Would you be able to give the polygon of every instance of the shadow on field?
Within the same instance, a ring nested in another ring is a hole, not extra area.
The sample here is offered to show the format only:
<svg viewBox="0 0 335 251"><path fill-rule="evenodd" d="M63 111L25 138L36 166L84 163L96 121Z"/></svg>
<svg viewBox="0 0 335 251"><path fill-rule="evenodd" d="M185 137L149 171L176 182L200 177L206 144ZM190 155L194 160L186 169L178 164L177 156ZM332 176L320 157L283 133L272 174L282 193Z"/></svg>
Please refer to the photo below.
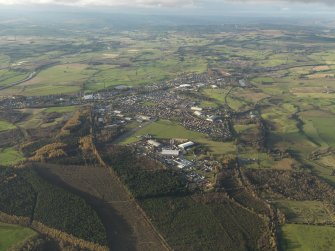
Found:
<svg viewBox="0 0 335 251"><path fill-rule="evenodd" d="M118 211L114 209L111 203L106 202L103 198L99 198L87 192L84 192L80 190L66 182L49 168L41 167L36 167L35 169L40 176L48 181L53 184L57 186L67 190L83 198L95 209L102 221L106 229L108 241L109 246L110 250L137 250L136 245L137 241L134 233L132 228Z"/></svg>

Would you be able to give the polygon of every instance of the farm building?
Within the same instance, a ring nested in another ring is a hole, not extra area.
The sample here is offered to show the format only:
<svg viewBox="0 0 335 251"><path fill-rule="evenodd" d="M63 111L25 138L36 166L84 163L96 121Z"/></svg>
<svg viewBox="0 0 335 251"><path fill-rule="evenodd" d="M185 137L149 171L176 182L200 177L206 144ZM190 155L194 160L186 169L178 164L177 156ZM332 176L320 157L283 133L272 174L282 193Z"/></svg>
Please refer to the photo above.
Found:
<svg viewBox="0 0 335 251"><path fill-rule="evenodd" d="M176 160L174 161L177 165L178 168L183 169L187 167L189 167L193 165L193 164L192 162L185 159L183 159L179 160L178 161Z"/></svg>
<svg viewBox="0 0 335 251"><path fill-rule="evenodd" d="M178 87L180 88L189 88L193 87L189 84L183 84Z"/></svg>
<svg viewBox="0 0 335 251"><path fill-rule="evenodd" d="M151 118L148 116L140 115L136 117L139 118L137 119L144 121L149 121Z"/></svg>
<svg viewBox="0 0 335 251"><path fill-rule="evenodd" d="M193 111L196 111L201 112L203 109L200 107L191 107L192 112Z"/></svg>
<svg viewBox="0 0 335 251"><path fill-rule="evenodd" d="M161 144L158 142L154 140L148 140L147 143L152 146L157 147L159 147Z"/></svg>
<svg viewBox="0 0 335 251"><path fill-rule="evenodd" d="M183 149L181 150L186 150L186 149L191 147L195 145L195 143L190 141L179 145L178 144L178 148Z"/></svg>
<svg viewBox="0 0 335 251"><path fill-rule="evenodd" d="M217 120L218 118L218 117L214 115L209 115L211 116L208 116L206 120L210 122L213 122Z"/></svg>
<svg viewBox="0 0 335 251"><path fill-rule="evenodd" d="M173 150L167 149L163 149L161 153L162 155L169 156L179 156L179 152L180 154L179 150Z"/></svg>
<svg viewBox="0 0 335 251"><path fill-rule="evenodd" d="M194 115L199 116L201 116L203 114L199 111L194 111Z"/></svg>

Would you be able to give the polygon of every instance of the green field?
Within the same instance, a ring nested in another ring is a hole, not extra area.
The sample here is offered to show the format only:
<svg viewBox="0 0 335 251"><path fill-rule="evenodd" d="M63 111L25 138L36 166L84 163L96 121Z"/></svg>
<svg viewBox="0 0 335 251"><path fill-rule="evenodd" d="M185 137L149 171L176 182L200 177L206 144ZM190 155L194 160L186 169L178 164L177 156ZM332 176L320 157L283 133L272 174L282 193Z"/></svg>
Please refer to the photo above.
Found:
<svg viewBox="0 0 335 251"><path fill-rule="evenodd" d="M221 155L227 153L234 153L236 148L233 142L219 142L213 141L209 139L203 134L198 132L194 132L186 129L182 126L176 123L170 121L164 120L160 120L153 123L139 130L129 138L122 142L122 144L128 144L136 142L140 140L140 136L148 135L148 134L153 136L157 138L166 139L172 139L170 138L179 139L184 139L191 140L198 143L202 144L208 147L213 154L217 155Z"/></svg>
<svg viewBox="0 0 335 251"><path fill-rule="evenodd" d="M26 228L19 226L0 223L0 251L6 251L10 248L16 246L20 246L21 243L22 245L24 241L36 235L36 232L28 228Z"/></svg>
<svg viewBox="0 0 335 251"><path fill-rule="evenodd" d="M201 73L206 71L207 63L203 60L196 60L180 61L174 57L171 57L164 59L155 59L154 61L139 65L138 63L134 64L128 61L127 66L111 67L99 67L95 68L98 74L94 74L85 84L85 91L94 91L108 87L120 85L135 86L146 84L150 84L174 78L179 74L192 72Z"/></svg>
<svg viewBox="0 0 335 251"><path fill-rule="evenodd" d="M305 112L301 114L301 118L302 117L305 124L304 128L305 132L317 142L321 145L335 147L335 135L333 129L334 124L335 126L335 118L333 114L325 112L319 111L308 111L310 112Z"/></svg>
<svg viewBox="0 0 335 251"><path fill-rule="evenodd" d="M22 161L25 159L22 154L21 152L12 147L13 148L6 148L4 149L0 148L0 164L3 165L7 166L8 165L13 165Z"/></svg>
<svg viewBox="0 0 335 251"><path fill-rule="evenodd" d="M0 70L0 86L6 86L19 81L23 80L28 77L29 74L27 73L13 71L7 70Z"/></svg>
<svg viewBox="0 0 335 251"><path fill-rule="evenodd" d="M206 89L202 90L203 94L210 98L214 99L220 103L220 104L224 104L225 102L225 98L229 90L230 89Z"/></svg>
<svg viewBox="0 0 335 251"><path fill-rule="evenodd" d="M77 110L79 108L76 106L66 106L64 107L54 107L48 108L43 111L46 113L55 113L53 112L60 113L67 113L72 112Z"/></svg>
<svg viewBox="0 0 335 251"><path fill-rule="evenodd" d="M6 121L0 120L0 132L9 130L17 128L15 126L15 125L12 124Z"/></svg>
<svg viewBox="0 0 335 251"><path fill-rule="evenodd" d="M309 225L287 224L282 227L282 231L281 246L283 250L288 251L331 251L335 250L335 228L333 227L313 226Z"/></svg>
<svg viewBox="0 0 335 251"><path fill-rule="evenodd" d="M286 216L289 223L308 224L334 224L335 220L329 209L322 202L314 201L301 201L285 200L275 201L275 204L280 210L284 212Z"/></svg>
<svg viewBox="0 0 335 251"><path fill-rule="evenodd" d="M17 86L1 91L5 94L10 94L14 93L17 95L41 95L60 94L75 93L79 92L83 85L84 81L88 79L95 71L88 68L88 66L84 64L66 64L64 65L57 65L46 69L41 71L37 76L30 80Z"/></svg>
<svg viewBox="0 0 335 251"><path fill-rule="evenodd" d="M70 106L66 107L59 107L43 108L23 109L19 111L30 115L18 123L18 127L19 126L26 129L39 128L39 127L44 128L55 125L60 122L61 122L65 119L64 118L63 114L70 113L74 111L79 108L76 106ZM50 115L50 113L61 113L52 122L48 122L46 121Z"/></svg>

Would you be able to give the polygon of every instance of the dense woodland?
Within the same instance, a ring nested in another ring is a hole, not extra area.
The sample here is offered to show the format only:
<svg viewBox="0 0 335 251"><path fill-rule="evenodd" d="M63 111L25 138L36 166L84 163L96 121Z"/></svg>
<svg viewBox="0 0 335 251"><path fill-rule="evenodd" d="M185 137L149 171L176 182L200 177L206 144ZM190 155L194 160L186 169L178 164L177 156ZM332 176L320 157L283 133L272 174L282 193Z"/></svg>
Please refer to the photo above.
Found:
<svg viewBox="0 0 335 251"><path fill-rule="evenodd" d="M40 222L51 228L57 229L82 239L103 245L106 245L106 235L104 226L94 210L81 198L68 192L63 189L54 186L48 183L37 175L35 171L31 169L25 169L17 170L5 167L0 169L0 187L1 191L0 198L0 211L11 215L15 215L29 218L31 222L35 221Z"/></svg>

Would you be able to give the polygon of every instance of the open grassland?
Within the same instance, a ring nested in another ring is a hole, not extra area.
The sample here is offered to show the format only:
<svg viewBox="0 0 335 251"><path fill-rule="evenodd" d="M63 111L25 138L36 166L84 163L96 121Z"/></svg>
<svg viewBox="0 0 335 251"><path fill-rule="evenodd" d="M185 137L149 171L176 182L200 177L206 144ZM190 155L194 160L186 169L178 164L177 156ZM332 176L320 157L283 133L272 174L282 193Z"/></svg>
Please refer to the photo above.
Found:
<svg viewBox="0 0 335 251"><path fill-rule="evenodd" d="M240 89L235 90L234 96L243 101L239 101L243 104L241 105L245 105L245 103L250 103L254 105L264 99L269 97L269 95L264 93L260 90L247 89L243 89L239 88ZM244 100L244 104L243 103Z"/></svg>
<svg viewBox="0 0 335 251"><path fill-rule="evenodd" d="M324 112L320 111L310 111L306 112L300 113L300 115L305 123L304 129L307 134L317 142L321 145L335 147L335 135L333 129L334 124L335 126L335 118L333 114L331 113Z"/></svg>
<svg viewBox="0 0 335 251"><path fill-rule="evenodd" d="M3 223L0 223L0 251L6 251L14 247L19 247L21 243L22 244L27 240L32 237L36 235L36 232L28 228L20 227L22 226L11 225Z"/></svg>
<svg viewBox="0 0 335 251"><path fill-rule="evenodd" d="M229 91L229 89L227 88L225 89L204 89L202 90L203 94L210 98L214 99L220 104L224 104L225 102L225 98Z"/></svg>
<svg viewBox="0 0 335 251"><path fill-rule="evenodd" d="M298 224L326 224L330 225L335 223L335 219L330 210L329 211L329 206L324 205L322 202L316 201L302 201L284 200L280 200L275 202L276 207L280 209L286 216L288 222Z"/></svg>
<svg viewBox="0 0 335 251"><path fill-rule="evenodd" d="M21 112L29 114L29 116L19 123L18 122L18 126L22 127L26 129L34 128L38 128L42 123L43 125L43 114L42 116L43 109L22 109Z"/></svg>
<svg viewBox="0 0 335 251"><path fill-rule="evenodd" d="M62 107L54 107L48 108L44 110L44 113L55 113L53 112L60 113L70 113L75 111L80 107L76 106L66 106Z"/></svg>
<svg viewBox="0 0 335 251"><path fill-rule="evenodd" d="M58 65L45 69L38 73L36 77L26 82L3 91L4 94L11 94L15 93L17 95L32 95L30 96L39 95L62 94L72 93L76 93L80 91L85 80L87 80L95 71L88 69L88 65L82 64L65 64L63 65Z"/></svg>
<svg viewBox="0 0 335 251"><path fill-rule="evenodd" d="M257 77L251 80L252 83L260 84L264 84L264 85L268 84L272 84L274 81L274 79L270 77Z"/></svg>
<svg viewBox="0 0 335 251"><path fill-rule="evenodd" d="M282 231L281 246L283 250L290 251L333 251L335 248L335 228L333 227L313 226L309 225L287 224L282 227Z"/></svg>
<svg viewBox="0 0 335 251"><path fill-rule="evenodd" d="M228 96L227 97L227 104L231 109L235 111L239 111L243 109L241 108L247 107L247 104L244 99L236 96L230 95Z"/></svg>
<svg viewBox="0 0 335 251"><path fill-rule="evenodd" d="M25 129L35 129L40 127L43 128L53 126L64 121L67 116L72 113L78 109L78 106L68 106L64 107L57 107L29 109L22 109L21 112L22 112L29 115L24 120L20 121L17 125ZM56 115L51 118L52 115Z"/></svg>
<svg viewBox="0 0 335 251"><path fill-rule="evenodd" d="M15 125L12 124L6 121L0 120L0 132L14 129L16 128Z"/></svg>
<svg viewBox="0 0 335 251"><path fill-rule="evenodd" d="M141 129L136 132L129 138L122 142L122 144L128 144L133 143L140 140L140 136L151 135L157 138L164 139L182 139L191 140L198 143L208 147L211 152L216 155L221 155L227 153L235 153L236 146L231 142L218 142L210 140L207 136L201 133L191 131L186 129L180 125L176 123L170 121L164 120L160 120L151 124Z"/></svg>
<svg viewBox="0 0 335 251"><path fill-rule="evenodd" d="M293 133L297 132L298 130L297 126L295 121L291 119L292 114L293 114L297 111L293 104L286 103L279 106L273 107L263 110L262 115L263 119L265 119L272 126L273 130L277 131L284 134Z"/></svg>
<svg viewBox="0 0 335 251"><path fill-rule="evenodd" d="M309 57L310 58L314 60L316 60L322 63L329 64L335 64L335 51L333 50L328 50L328 51L316 53L311 54Z"/></svg>
<svg viewBox="0 0 335 251"><path fill-rule="evenodd" d="M10 148L6 148L4 149L0 148L0 165L6 166L13 165L14 165L24 160L26 160L25 159L22 153L14 148L12 147Z"/></svg>
<svg viewBox="0 0 335 251"><path fill-rule="evenodd" d="M207 101L206 101L202 101L199 106L202 108L216 108L220 105L215 102Z"/></svg>
<svg viewBox="0 0 335 251"><path fill-rule="evenodd" d="M7 55L0 53L0 65L1 69L3 67L7 67L10 63L10 57Z"/></svg>
<svg viewBox="0 0 335 251"><path fill-rule="evenodd" d="M85 91L94 91L108 87L120 85L135 86L146 84L150 84L173 78L179 74L192 72L199 73L206 72L207 63L203 60L188 60L180 61L174 57L165 59L158 59L152 62L143 64L143 62L134 63L130 61L124 65L109 67L96 67L97 73L92 76L85 84Z"/></svg>
<svg viewBox="0 0 335 251"><path fill-rule="evenodd" d="M0 70L0 87L4 87L9 85L20 81L23 80L28 77L29 74L27 72L23 72L11 70Z"/></svg>
<svg viewBox="0 0 335 251"><path fill-rule="evenodd" d="M250 91L244 91L243 89L237 88L232 90L230 88L220 89L222 88L218 89L203 89L202 92L204 95L217 101L215 102L211 102L212 105L209 107L213 107L215 103L222 105L226 103L227 101L227 105L232 109L236 111L242 110L245 109L250 108L249 104L251 103L255 103L263 98L267 97L267 95L265 94L255 94L254 92ZM231 94L228 92L231 90Z"/></svg>
<svg viewBox="0 0 335 251"><path fill-rule="evenodd" d="M247 151L246 151L243 153L239 153L239 157L246 160L244 164L242 165L248 168L270 168L274 167L275 163L275 162L268 153L264 153L256 151L254 150L256 149L251 149Z"/></svg>

